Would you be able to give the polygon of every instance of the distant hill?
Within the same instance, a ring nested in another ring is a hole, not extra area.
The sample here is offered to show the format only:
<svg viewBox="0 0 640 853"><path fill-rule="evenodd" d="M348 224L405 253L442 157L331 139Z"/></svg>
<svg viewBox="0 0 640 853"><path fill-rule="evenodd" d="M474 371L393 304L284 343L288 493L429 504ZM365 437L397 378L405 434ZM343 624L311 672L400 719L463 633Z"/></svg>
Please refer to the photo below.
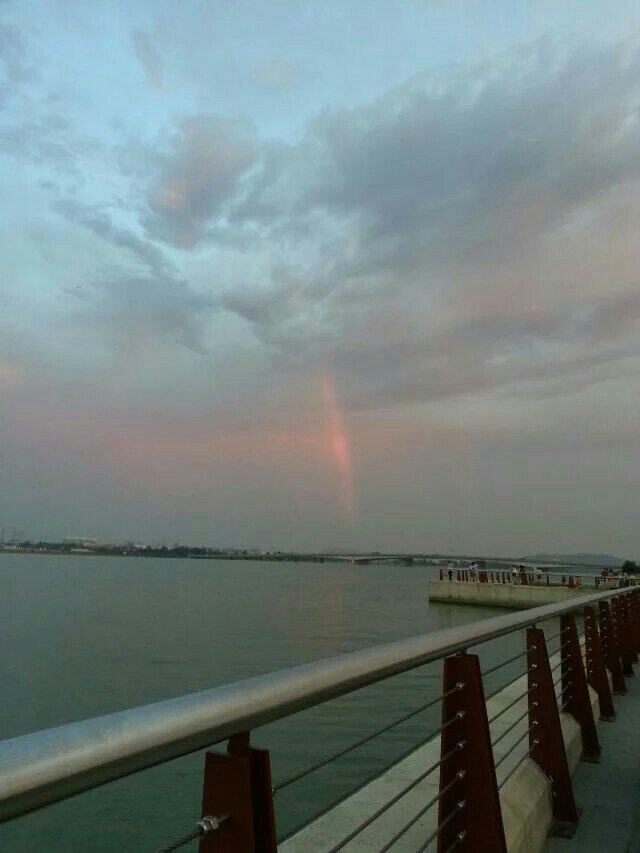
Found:
<svg viewBox="0 0 640 853"><path fill-rule="evenodd" d="M614 556L603 554L576 553L574 554L536 554L521 558L528 561L551 562L613 567L622 565L624 560Z"/></svg>

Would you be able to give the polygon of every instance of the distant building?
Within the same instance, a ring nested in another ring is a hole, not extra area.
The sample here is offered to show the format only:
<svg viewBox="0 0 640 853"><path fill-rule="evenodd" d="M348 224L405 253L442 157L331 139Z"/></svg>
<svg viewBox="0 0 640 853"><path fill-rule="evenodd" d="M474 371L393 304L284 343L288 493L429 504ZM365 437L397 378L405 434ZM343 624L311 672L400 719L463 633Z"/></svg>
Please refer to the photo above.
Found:
<svg viewBox="0 0 640 853"><path fill-rule="evenodd" d="M63 544L85 549L90 549L98 547L100 545L100 541L96 538L84 537L69 537L63 539Z"/></svg>

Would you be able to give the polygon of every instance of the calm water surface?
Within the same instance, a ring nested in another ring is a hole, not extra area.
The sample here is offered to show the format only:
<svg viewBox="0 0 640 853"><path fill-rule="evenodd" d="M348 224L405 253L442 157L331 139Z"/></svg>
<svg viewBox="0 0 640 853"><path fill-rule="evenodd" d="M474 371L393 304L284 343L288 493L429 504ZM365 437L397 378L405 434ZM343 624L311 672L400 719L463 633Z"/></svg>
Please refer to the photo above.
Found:
<svg viewBox="0 0 640 853"><path fill-rule="evenodd" d="M436 573L433 568L131 558L18 556L0 555L0 681L4 700L0 705L0 737L7 737L190 692L328 656L495 615L495 609L427 604L426 583ZM199 817L203 756L201 752L105 786L0 828L0 849L8 851L151 851L183 833ZM254 732L253 743L271 748L273 776L277 781L439 694L440 665L435 663ZM276 803L279 834L285 832L332 800L355 787L437 726L439 710L435 708L279 794ZM513 637L486 646L484 656L490 663L516 642Z"/></svg>

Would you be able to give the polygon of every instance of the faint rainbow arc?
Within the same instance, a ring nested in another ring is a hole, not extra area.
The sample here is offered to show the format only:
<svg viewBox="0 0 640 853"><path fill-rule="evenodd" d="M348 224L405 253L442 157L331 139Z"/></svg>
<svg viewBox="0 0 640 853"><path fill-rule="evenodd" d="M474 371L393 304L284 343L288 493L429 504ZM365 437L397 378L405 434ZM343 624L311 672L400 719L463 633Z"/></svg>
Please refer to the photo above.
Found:
<svg viewBox="0 0 640 853"><path fill-rule="evenodd" d="M354 517L355 506L354 487L351 444L349 436L344 424L343 412L339 403L334 380L326 374L322 379L322 394L328 417L329 437L329 452L338 470L340 481L340 495L342 508L350 520Z"/></svg>

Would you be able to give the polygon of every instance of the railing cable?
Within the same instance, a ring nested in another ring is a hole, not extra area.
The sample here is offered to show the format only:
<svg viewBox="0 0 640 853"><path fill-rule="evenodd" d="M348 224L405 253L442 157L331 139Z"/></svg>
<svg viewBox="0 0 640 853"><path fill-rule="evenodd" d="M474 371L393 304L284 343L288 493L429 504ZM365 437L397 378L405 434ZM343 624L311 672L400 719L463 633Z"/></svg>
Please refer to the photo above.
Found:
<svg viewBox="0 0 640 853"><path fill-rule="evenodd" d="M527 655L529 650L526 650L514 656L486 670L481 673L483 677L491 674L496 671L502 667Z"/></svg>
<svg viewBox="0 0 640 853"><path fill-rule="evenodd" d="M466 775L466 770L460 770L455 774L454 778L423 806L416 815L395 834L392 839L379 850L378 853L387 853L396 842L437 802L459 781Z"/></svg>
<svg viewBox="0 0 640 853"><path fill-rule="evenodd" d="M338 853L342 848L376 820L422 781L450 757L460 750L464 748L465 742L461 740L454 748L410 783L403 787L399 793L395 795L386 803L378 809L372 815L362 822L336 845L334 845L327 853ZM448 722L452 722L461 718L457 715Z"/></svg>
<svg viewBox="0 0 640 853"><path fill-rule="evenodd" d="M437 827L430 835L420 848L415 853L424 853L432 842L440 832L453 818L457 813L465 808L467 804L466 800L462 800L457 803L455 808L451 812Z"/></svg>
<svg viewBox="0 0 640 853"><path fill-rule="evenodd" d="M566 655L562 658L552 667L551 667L550 671L553 672L564 663L569 660L571 659L571 654L567 654L569 655Z"/></svg>
<svg viewBox="0 0 640 853"><path fill-rule="evenodd" d="M529 709L528 706L524 713L514 722L506 729L504 730L496 740L492 742L492 746L494 747L508 734L514 729L516 725L522 721L529 713Z"/></svg>
<svg viewBox="0 0 640 853"><path fill-rule="evenodd" d="M363 745L431 707L439 703L445 698L464 689L465 684L460 681L455 687L417 709L406 714L392 722L383 726L346 747L321 760L272 787L272 794L277 793L288 786L349 753L353 750Z"/></svg>
<svg viewBox="0 0 640 853"><path fill-rule="evenodd" d="M514 750L522 741L526 736L530 734L537 725L537 721L534 722L524 733L518 740L514 742L508 751L495 762L495 767L497 771L497 769L507 757L509 757Z"/></svg>
<svg viewBox="0 0 640 853"><path fill-rule="evenodd" d="M282 843L290 838L309 825L325 815L354 795L375 781L398 765L417 750L425 745L439 733L440 729L432 732L419 742L410 746L407 750L403 751L391 764L386 766L364 781L353 790L338 797L309 818L299 823L292 829L287 831L286 835L278 839L278 843ZM441 761L448 757L447 754Z"/></svg>
<svg viewBox="0 0 640 853"><path fill-rule="evenodd" d="M179 838L156 851L156 853L171 853L187 844L215 831L229 818L226 814L219 816L206 816L196 823L194 828Z"/></svg>
<svg viewBox="0 0 640 853"><path fill-rule="evenodd" d="M517 696L514 700L504 707L492 717L488 721L489 724L493 723L496 720L512 707L527 696L530 693L537 688L537 683L534 683L532 686L521 694Z"/></svg>
<svg viewBox="0 0 640 853"><path fill-rule="evenodd" d="M511 777L522 764L525 760L531 756L533 750L529 750L524 754L509 772L501 781L498 786L498 790L501 790L502 788ZM539 742L537 739L533 742L535 747Z"/></svg>

